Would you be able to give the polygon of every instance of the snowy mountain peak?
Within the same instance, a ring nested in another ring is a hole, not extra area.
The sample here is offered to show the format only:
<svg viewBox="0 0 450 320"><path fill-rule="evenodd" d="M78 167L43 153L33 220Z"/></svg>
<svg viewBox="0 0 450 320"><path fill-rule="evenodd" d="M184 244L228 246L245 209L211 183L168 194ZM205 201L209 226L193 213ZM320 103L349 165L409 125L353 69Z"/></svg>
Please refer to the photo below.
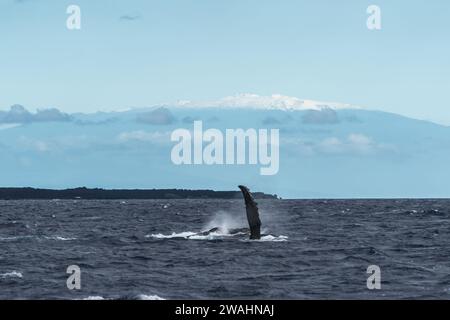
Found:
<svg viewBox="0 0 450 320"><path fill-rule="evenodd" d="M176 106L185 107L211 107L234 108L247 108L266 109L289 110L319 110L327 108L336 109L360 109L360 107L342 103L330 102L326 102L311 100L300 99L296 97L287 96L279 94L274 94L270 96L262 96L255 94L245 93L232 96L228 96L217 100L205 101L199 101L181 100L176 103Z"/></svg>

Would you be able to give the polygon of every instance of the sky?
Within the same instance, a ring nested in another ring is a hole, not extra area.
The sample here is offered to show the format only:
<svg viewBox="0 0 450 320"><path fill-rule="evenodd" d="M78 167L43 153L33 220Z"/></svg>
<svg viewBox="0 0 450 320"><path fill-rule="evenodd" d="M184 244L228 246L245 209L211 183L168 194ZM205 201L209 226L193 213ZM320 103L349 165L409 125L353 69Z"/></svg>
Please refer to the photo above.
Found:
<svg viewBox="0 0 450 320"><path fill-rule="evenodd" d="M20 103L31 110L48 107L56 107L65 112L88 112L150 106L183 100L208 101L241 93L252 93L264 96L279 94L307 99L347 103L450 125L450 40L450 2L446 0L420 1L349 0L341 1L321 0L309 1L229 0L225 1L199 0L169 0L159 1L137 0L0 0L0 111ZM382 30L370 30L366 27L367 7L373 3L381 8ZM66 29L67 7L73 3L81 8L81 30Z"/></svg>

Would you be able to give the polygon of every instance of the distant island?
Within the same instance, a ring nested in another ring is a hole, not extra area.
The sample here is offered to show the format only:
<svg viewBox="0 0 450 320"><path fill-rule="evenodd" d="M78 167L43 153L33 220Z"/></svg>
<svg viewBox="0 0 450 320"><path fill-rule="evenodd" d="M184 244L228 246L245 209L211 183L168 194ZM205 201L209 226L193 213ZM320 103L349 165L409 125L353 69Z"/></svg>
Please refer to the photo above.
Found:
<svg viewBox="0 0 450 320"><path fill-rule="evenodd" d="M169 189L114 189L110 190L106 189L81 187L79 188L59 190L49 189L23 188L0 188L0 200L14 200L37 199L49 200L54 199L97 199L101 200L124 199L237 199L242 197L241 191L225 191L203 190ZM278 195L271 195L260 192L254 192L253 194L256 199L278 199Z"/></svg>

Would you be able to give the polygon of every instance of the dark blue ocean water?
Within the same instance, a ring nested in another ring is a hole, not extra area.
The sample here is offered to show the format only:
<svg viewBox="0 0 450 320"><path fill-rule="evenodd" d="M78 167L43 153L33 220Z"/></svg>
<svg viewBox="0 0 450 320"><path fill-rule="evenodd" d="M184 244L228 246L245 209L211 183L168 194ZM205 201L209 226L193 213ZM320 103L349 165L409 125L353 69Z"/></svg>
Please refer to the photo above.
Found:
<svg viewBox="0 0 450 320"><path fill-rule="evenodd" d="M259 200L264 236L260 241L248 241L246 234L228 235L226 229L246 226L244 204L239 200L70 200L28 201L0 201L0 299L77 299L94 298L115 299L237 298L252 299L318 299L450 298L450 200ZM381 269L381 290L369 290L365 284L368 276L366 272L368 265L378 265ZM81 270L81 290L70 291L66 285L68 265L78 265ZM194 233L214 226L222 227L222 231L208 236L195 236Z"/></svg>

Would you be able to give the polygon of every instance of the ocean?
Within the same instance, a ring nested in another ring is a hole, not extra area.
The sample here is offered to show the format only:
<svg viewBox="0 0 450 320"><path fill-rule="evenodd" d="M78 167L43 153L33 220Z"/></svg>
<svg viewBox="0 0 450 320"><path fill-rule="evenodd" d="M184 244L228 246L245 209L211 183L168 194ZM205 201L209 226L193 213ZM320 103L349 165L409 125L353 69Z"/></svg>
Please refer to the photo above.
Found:
<svg viewBox="0 0 450 320"><path fill-rule="evenodd" d="M246 234L229 235L227 229L246 226L245 207L242 200L210 200L0 200L0 299L403 299L450 299L450 200L259 200L263 237L259 240L249 240ZM66 283L69 276L66 268L74 264L81 269L79 290L69 290ZM366 272L370 265L379 266L381 289L368 290L367 280L372 275ZM196 234L213 227L220 227L220 231L207 235Z"/></svg>

